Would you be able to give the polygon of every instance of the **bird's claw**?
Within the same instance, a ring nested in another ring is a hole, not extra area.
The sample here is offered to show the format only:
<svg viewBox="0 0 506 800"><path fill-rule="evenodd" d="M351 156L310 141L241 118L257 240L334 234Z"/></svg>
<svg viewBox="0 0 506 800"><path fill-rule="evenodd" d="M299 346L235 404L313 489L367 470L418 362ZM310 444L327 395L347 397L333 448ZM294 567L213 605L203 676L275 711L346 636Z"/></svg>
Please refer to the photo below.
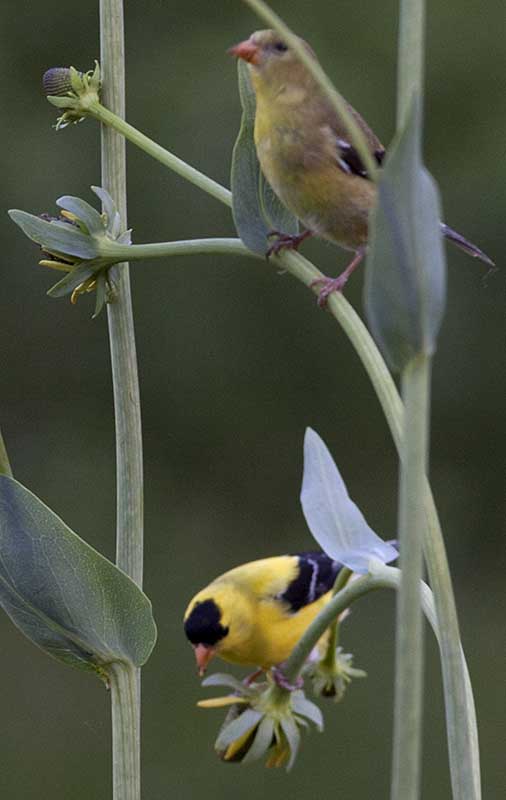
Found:
<svg viewBox="0 0 506 800"><path fill-rule="evenodd" d="M365 247L362 247L357 250L353 259L343 272L336 278L321 277L311 282L310 287L312 287L323 284L323 288L318 294L317 303L320 308L326 308L327 304L328 298L333 292L342 292L350 276L364 258L365 252Z"/></svg>
<svg viewBox="0 0 506 800"><path fill-rule="evenodd" d="M273 667L271 671L275 683L282 688L288 691L294 691L302 688L304 682L301 676L297 677L294 683L291 683L286 677L280 667Z"/></svg>
<svg viewBox="0 0 506 800"><path fill-rule="evenodd" d="M276 255L284 249L297 250L302 242L307 238L312 235L311 231L307 230L300 234L294 235L283 233L277 230L269 231L268 238L277 237L275 242L271 244L266 252L266 256L267 260L271 255Z"/></svg>
<svg viewBox="0 0 506 800"><path fill-rule="evenodd" d="M327 308L328 297L334 292L342 292L348 280L348 276L341 275L335 278L324 277L317 279L311 282L310 287L312 288L321 285L324 287L318 292L317 302L318 306L323 309Z"/></svg>

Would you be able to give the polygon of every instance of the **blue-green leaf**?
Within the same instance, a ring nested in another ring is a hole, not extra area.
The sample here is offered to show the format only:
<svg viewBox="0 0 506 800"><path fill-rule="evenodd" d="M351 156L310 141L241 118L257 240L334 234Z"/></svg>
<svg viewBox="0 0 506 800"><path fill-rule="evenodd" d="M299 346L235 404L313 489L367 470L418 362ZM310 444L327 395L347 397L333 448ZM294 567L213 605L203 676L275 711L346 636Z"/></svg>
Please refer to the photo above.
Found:
<svg viewBox="0 0 506 800"><path fill-rule="evenodd" d="M30 640L56 659L73 666L106 674L109 662L124 661L140 667L148 659L156 639L156 629L149 600L130 578L76 535L63 521L33 494L12 478L0 475L0 603L13 622Z"/></svg>
<svg viewBox="0 0 506 800"><path fill-rule="evenodd" d="M83 233L73 224L61 221L47 221L22 210L13 209L8 212L12 220L22 229L26 236L50 251L75 256L84 259L90 259L98 255L95 241L89 236Z"/></svg>
<svg viewBox="0 0 506 800"><path fill-rule="evenodd" d="M72 293L76 288L93 275L95 271L94 266L95 262L87 261L74 268L48 290L47 295L53 297L62 297Z"/></svg>
<svg viewBox="0 0 506 800"><path fill-rule="evenodd" d="M397 137L380 172L378 187L378 205L371 219L370 234L370 250L366 271L365 302L367 315L373 333L392 368L401 371L408 361L416 354L433 354L444 310L446 286L446 269L440 221L441 217L438 191L434 181L423 165L421 153L421 110L419 101L415 99L405 128Z"/></svg>
<svg viewBox="0 0 506 800"><path fill-rule="evenodd" d="M295 234L299 231L296 218L283 206L262 174L258 160L254 140L254 127L256 103L247 65L239 59L238 64L239 90L243 112L240 130L233 151L231 177L232 199L232 212L238 234L246 246L255 253L265 255L269 246L268 233L273 229L284 233Z"/></svg>
<svg viewBox="0 0 506 800"><path fill-rule="evenodd" d="M105 229L104 222L100 214L95 208L85 201L78 197L67 195L57 199L56 204L61 208L73 214L77 217L84 223L90 234L103 234Z"/></svg>

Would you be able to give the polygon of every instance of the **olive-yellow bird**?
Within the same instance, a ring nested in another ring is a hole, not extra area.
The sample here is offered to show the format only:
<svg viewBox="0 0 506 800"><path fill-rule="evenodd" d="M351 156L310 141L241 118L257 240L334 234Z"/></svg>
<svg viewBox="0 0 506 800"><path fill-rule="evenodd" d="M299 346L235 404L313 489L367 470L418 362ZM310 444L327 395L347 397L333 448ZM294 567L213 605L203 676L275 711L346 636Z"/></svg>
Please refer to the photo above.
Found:
<svg viewBox="0 0 506 800"><path fill-rule="evenodd" d="M274 30L262 30L254 33L246 40L231 48L229 52L248 63L256 100L254 138L259 161L264 175L281 201L308 229L298 236L280 235L267 254L278 252L283 247L297 248L303 239L314 234L354 252L353 260L339 277L322 281L325 285L320 295L320 303L324 304L331 291L341 291L350 275L364 257L368 236L368 217L377 200L376 186L370 179L357 151L348 139L347 131L338 115L308 70ZM359 114L348 103L348 108L362 131L372 156L380 167L385 155L385 148ZM472 256L492 265L491 259L477 247L442 222L442 234ZM316 61L316 56L304 39L299 40Z"/></svg>

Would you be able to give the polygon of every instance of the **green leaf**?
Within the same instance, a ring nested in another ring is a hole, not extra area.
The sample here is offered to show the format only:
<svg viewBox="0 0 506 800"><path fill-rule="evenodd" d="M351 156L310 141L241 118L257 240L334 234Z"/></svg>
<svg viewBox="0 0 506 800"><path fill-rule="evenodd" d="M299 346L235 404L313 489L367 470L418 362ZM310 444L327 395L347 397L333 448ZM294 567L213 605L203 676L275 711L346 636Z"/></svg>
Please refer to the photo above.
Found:
<svg viewBox="0 0 506 800"><path fill-rule="evenodd" d="M265 255L269 246L268 235L271 230L278 230L283 233L294 234L298 233L298 223L295 217L283 206L262 174L258 160L254 140L254 127L256 103L247 65L239 59L238 64L239 90L243 112L240 129L233 151L231 177L232 199L232 212L238 234L246 246L255 253Z"/></svg>
<svg viewBox="0 0 506 800"><path fill-rule="evenodd" d="M85 201L78 197L72 196L62 196L56 200L56 204L61 208L73 214L85 224L90 234L103 234L105 229L104 222L100 214L95 208Z"/></svg>
<svg viewBox="0 0 506 800"><path fill-rule="evenodd" d="M63 254L71 255L86 259L94 258L98 253L96 245L93 239L80 231L77 227L70 223L57 221L47 221L21 210L14 209L8 212L12 220L22 229L26 236L48 250Z"/></svg>
<svg viewBox="0 0 506 800"><path fill-rule="evenodd" d="M297 235L299 231L299 224L297 219L281 202L264 176L259 167L259 201L262 215L267 224L269 230L276 230L289 235Z"/></svg>
<svg viewBox="0 0 506 800"><path fill-rule="evenodd" d="M378 186L378 205L371 219L370 246L366 274L365 297L366 312L373 333L392 368L400 371L416 354L433 354L444 310L446 286L446 267L440 223L441 218L439 196L435 182L423 166L421 154L421 103L415 99L405 128L395 140L380 175Z"/></svg>
<svg viewBox="0 0 506 800"><path fill-rule="evenodd" d="M107 278L105 273L101 272L96 277L96 287L95 291L96 297L94 312L91 319L96 319L103 309L107 301Z"/></svg>
<svg viewBox="0 0 506 800"><path fill-rule="evenodd" d="M94 266L95 262L85 262L74 268L48 290L47 294L51 297L62 297L72 293L77 287L94 274L95 270Z"/></svg>
<svg viewBox="0 0 506 800"><path fill-rule="evenodd" d="M56 659L78 668L106 673L108 662L123 661L139 666L146 662L155 644L156 629L149 600L129 577L80 538L52 511L33 494L12 478L0 475L0 603L13 622L30 640Z"/></svg>

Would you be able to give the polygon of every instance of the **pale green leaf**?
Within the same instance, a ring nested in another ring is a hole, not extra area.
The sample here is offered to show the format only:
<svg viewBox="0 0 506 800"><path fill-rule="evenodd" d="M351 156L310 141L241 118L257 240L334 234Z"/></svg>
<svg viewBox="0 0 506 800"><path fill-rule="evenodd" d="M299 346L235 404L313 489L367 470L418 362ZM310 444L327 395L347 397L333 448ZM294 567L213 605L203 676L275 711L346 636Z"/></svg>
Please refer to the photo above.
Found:
<svg viewBox="0 0 506 800"><path fill-rule="evenodd" d="M277 230L283 233L294 234L298 232L298 223L294 216L283 206L262 174L258 160L254 140L255 96L251 83L247 65L239 60L238 67L239 90L243 112L239 134L234 147L232 160L231 183L233 204L232 211L237 232L244 243L250 250L264 256L269 246L268 234L272 230Z"/></svg>
<svg viewBox="0 0 506 800"><path fill-rule="evenodd" d="M423 166L421 152L421 110L419 102L414 101L405 129L397 136L380 173L378 187L378 205L371 219L370 232L370 250L366 271L365 302L367 315L373 333L392 368L400 371L416 354L430 354L434 352L445 305L446 269L440 221L441 216L438 191L432 178Z"/></svg>
<svg viewBox="0 0 506 800"><path fill-rule="evenodd" d="M114 661L124 661L140 667L148 658L156 640L156 629L149 600L130 578L80 538L52 511L33 494L12 478L0 475L0 603L13 622L30 640L56 659L82 669L107 671L107 664Z"/></svg>
<svg viewBox="0 0 506 800"><path fill-rule="evenodd" d="M12 220L22 229L26 236L48 250L85 259L92 258L97 255L97 248L93 239L80 231L76 226L70 223L57 221L47 221L21 210L14 209L8 212Z"/></svg>

